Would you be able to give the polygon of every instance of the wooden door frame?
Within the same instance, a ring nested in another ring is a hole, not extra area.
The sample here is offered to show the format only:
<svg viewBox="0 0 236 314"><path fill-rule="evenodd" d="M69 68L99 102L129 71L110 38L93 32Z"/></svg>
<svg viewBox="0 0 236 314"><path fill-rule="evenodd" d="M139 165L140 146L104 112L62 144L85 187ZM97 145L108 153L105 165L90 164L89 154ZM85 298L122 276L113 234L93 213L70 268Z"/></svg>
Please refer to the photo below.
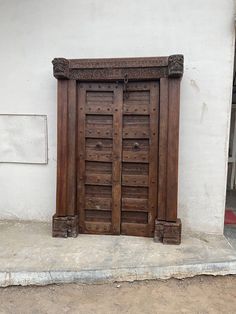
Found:
<svg viewBox="0 0 236 314"><path fill-rule="evenodd" d="M157 153L159 162L158 171L158 201L157 216L155 222L155 231L154 240L166 243L172 243L176 244L180 243L181 231L181 221L177 218L178 196L178 158L179 124L180 86L181 78L183 74L183 55L174 55L167 57L122 58L102 59L74 59L56 58L52 61L54 77L58 80L57 154L57 190L56 213L53 217L53 237L76 237L78 233L77 188L77 149L76 145L77 141L77 82L85 81L88 82L116 82L123 81L127 78L131 81L160 81L159 149Z"/></svg>

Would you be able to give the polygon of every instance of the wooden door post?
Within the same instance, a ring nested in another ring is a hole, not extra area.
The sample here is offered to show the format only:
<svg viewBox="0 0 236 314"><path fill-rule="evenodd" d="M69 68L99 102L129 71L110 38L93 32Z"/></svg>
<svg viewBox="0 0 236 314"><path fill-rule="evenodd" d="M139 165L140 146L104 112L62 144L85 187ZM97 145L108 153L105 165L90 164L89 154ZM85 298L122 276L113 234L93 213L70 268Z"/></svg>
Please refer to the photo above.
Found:
<svg viewBox="0 0 236 314"><path fill-rule="evenodd" d="M58 79L58 90L57 131L57 188L56 209L56 213L53 217L53 237L76 237L78 234L78 217L76 207L76 139L77 135L76 131L76 119L77 115L76 100L76 81L72 80ZM60 63L55 65L55 71L57 67L62 67Z"/></svg>

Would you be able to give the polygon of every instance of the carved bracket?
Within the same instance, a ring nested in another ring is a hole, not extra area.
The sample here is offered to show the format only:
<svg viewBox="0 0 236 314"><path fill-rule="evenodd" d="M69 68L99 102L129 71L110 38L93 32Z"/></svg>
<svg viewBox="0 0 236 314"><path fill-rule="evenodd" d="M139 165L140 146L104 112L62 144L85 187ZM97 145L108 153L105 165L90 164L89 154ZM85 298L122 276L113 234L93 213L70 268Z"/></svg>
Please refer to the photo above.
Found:
<svg viewBox="0 0 236 314"><path fill-rule="evenodd" d="M74 59L56 58L52 61L53 65L53 70L54 76L58 79L85 80L93 81L100 80L112 80L110 81L123 80L126 75L129 80L154 80L163 77L171 77L175 78L183 76L183 64L184 60L183 55L173 55L168 57L131 58L105 59Z"/></svg>
<svg viewBox="0 0 236 314"><path fill-rule="evenodd" d="M169 222L156 220L155 223L154 238L154 242L161 242L164 244L180 244L181 242L181 228L182 230L181 220L179 219L178 218L176 222Z"/></svg>
<svg viewBox="0 0 236 314"><path fill-rule="evenodd" d="M183 74L184 68L183 63L184 65L184 56L182 55L173 55L168 58L168 77L170 77L177 78L182 76Z"/></svg>
<svg viewBox="0 0 236 314"><path fill-rule="evenodd" d="M69 61L67 59L63 58L54 58L52 61L53 66L53 70L54 76L55 77L58 79L62 79L67 78L69 79Z"/></svg>
<svg viewBox="0 0 236 314"><path fill-rule="evenodd" d="M79 233L78 226L78 216L70 216L58 217L55 215L53 216L52 235L54 237L65 237L63 238L72 237L77 237L78 233Z"/></svg>

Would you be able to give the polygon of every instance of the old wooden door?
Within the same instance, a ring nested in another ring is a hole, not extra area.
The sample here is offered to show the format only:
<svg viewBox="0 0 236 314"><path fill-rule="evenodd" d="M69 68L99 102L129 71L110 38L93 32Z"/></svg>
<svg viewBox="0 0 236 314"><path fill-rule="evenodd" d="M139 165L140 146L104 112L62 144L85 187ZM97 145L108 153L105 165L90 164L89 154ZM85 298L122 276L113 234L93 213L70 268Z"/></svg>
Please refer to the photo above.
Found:
<svg viewBox="0 0 236 314"><path fill-rule="evenodd" d="M53 237L75 237L80 233L111 234L120 234L144 236L153 236L156 242L179 244L181 239L181 220L177 217L178 199L178 146L179 124L180 83L183 72L183 55L173 55L161 57L100 59L74 59L56 58L52 61L54 75L58 82L57 155L57 189L56 212L53 218Z"/></svg>
<svg viewBox="0 0 236 314"><path fill-rule="evenodd" d="M79 225L81 233L120 234L132 235L153 236L157 204L157 159L159 86L158 82L140 82L126 84L119 83L78 83L78 167L78 193Z"/></svg>

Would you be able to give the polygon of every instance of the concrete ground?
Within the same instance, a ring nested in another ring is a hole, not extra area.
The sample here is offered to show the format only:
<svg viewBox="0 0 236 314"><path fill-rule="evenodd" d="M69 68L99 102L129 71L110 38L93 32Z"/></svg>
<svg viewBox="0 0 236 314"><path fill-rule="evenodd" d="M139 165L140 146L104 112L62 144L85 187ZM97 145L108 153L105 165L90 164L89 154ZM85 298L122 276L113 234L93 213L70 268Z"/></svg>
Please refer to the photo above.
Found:
<svg viewBox="0 0 236 314"><path fill-rule="evenodd" d="M228 224L230 225L225 225L224 232L224 234L233 248L236 250L236 225L234 225ZM226 208L229 208L233 210L234 211L236 211L236 190L227 190L226 197Z"/></svg>
<svg viewBox="0 0 236 314"><path fill-rule="evenodd" d="M203 274L217 275L236 274L236 251L230 243L223 236L183 233L182 244L178 246L170 246L159 243L154 243L151 238L120 236L110 236L80 235L76 238L61 239L51 237L51 224L44 223L1 221L0 226L1 248L0 253L0 286L19 285L42 285L54 283L67 283L71 282L84 283L104 283L118 281L127 281L151 279L183 278Z"/></svg>
<svg viewBox="0 0 236 314"><path fill-rule="evenodd" d="M224 234L227 239L232 247L236 250L236 225L226 225L224 229Z"/></svg>
<svg viewBox="0 0 236 314"><path fill-rule="evenodd" d="M79 314L121 314L125 313L134 314L159 314L168 313L173 314L178 313L201 314L232 314L236 313L236 276L222 276L218 277L204 276L197 277L181 280L171 279L167 281L157 281L125 283L119 283L100 285L81 285L77 284L57 285L52 285L41 287L16 287L0 288L0 314L56 314L60 313Z"/></svg>

